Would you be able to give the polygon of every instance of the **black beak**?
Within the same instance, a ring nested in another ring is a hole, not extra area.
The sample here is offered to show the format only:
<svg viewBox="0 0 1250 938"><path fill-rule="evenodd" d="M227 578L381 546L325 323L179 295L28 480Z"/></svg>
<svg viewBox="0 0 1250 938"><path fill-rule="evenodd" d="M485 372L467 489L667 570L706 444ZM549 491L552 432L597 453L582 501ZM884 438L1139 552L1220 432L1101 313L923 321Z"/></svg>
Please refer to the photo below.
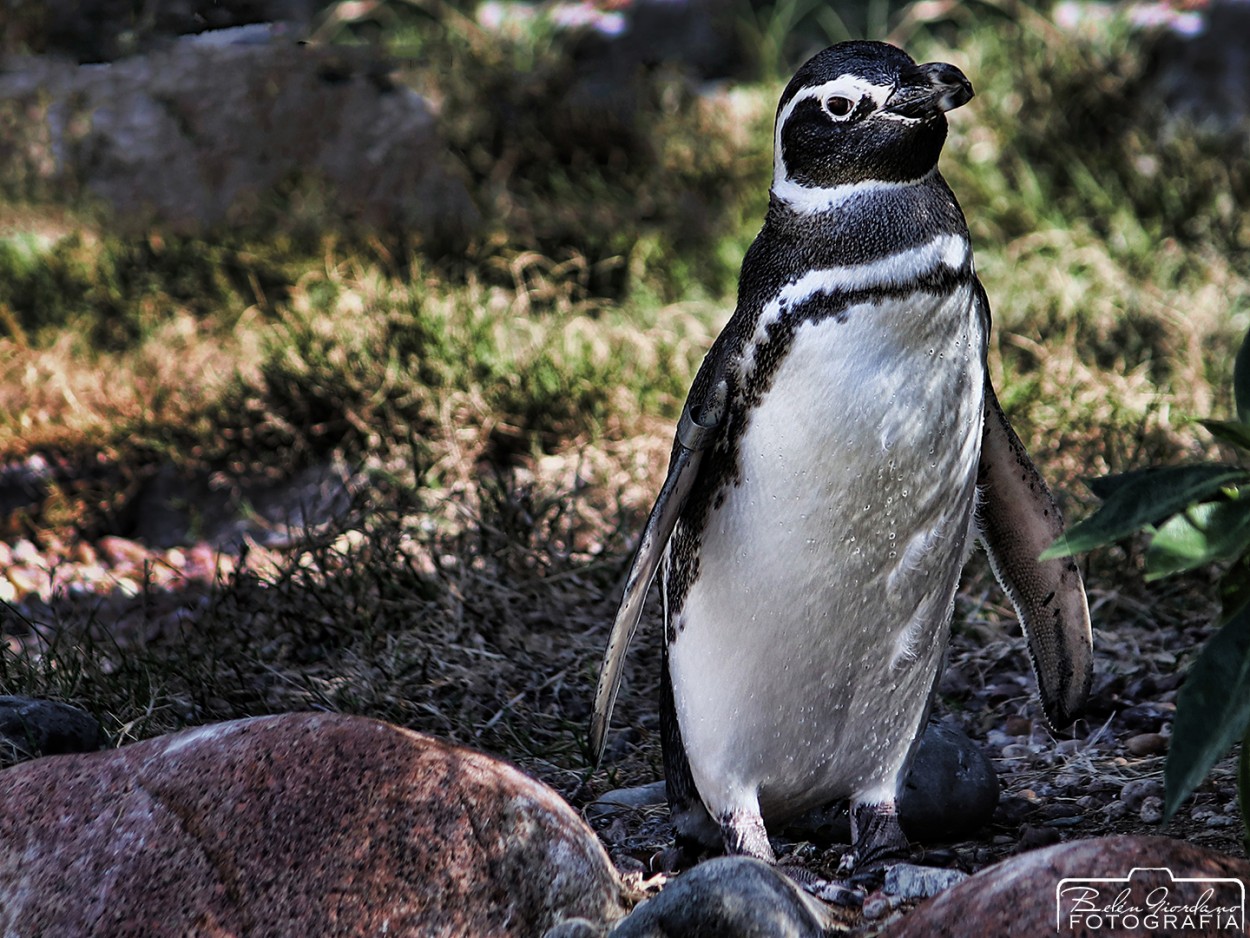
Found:
<svg viewBox="0 0 1250 938"><path fill-rule="evenodd" d="M883 110L911 118L926 118L960 107L971 99L974 93L971 83L959 69L946 63L927 63L917 67L913 74L905 77L886 102Z"/></svg>

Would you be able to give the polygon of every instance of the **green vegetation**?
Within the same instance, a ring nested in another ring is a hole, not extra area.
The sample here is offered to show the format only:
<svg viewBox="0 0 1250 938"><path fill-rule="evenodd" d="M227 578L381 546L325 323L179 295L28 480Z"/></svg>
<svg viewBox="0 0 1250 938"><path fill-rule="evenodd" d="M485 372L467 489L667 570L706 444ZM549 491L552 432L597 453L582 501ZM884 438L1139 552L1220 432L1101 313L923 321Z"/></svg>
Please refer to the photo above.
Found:
<svg viewBox="0 0 1250 938"><path fill-rule="evenodd" d="M440 103L442 129L484 217L470 244L454 252L316 217L316 190L295 184L286 204L254 228L193 238L160 232L124 236L82 202L61 204L0 164L0 461L37 453L106 462L131 474L168 462L212 472L276 475L337 457L368 479L351 516L274 560L175 601L198 611L181 629L161 630L169 604L155 601L121 616L87 602L59 602L7 617L38 654L0 647L0 690L70 698L93 709L119 741L211 719L305 707L369 713L512 755L567 791L582 771L581 737L611 600L641 520L663 475L671 427L695 368L732 307L737 266L766 206L777 81L768 60L786 57L773 21L744 21L744 30L771 37L758 66L770 77L704 93L663 68L640 77L633 109L599 134L580 132L606 116L557 106L570 82L569 57L549 30L488 35L442 4L429 4L380 39L405 58L402 79ZM971 76L979 96L954 115L943 170L967 213L995 319L991 373L1018 432L1075 517L1086 511L1078 478L1225 454L1222 442L1194 433L1185 416L1225 409L1236 343L1250 325L1247 213L1250 166L1165 120L1143 88L1148 38L1117 25L1095 35L1065 35L1031 7L956 5L942 22L924 23L903 9L895 36L918 60L951 60ZM1123 550L1094 554L1087 572L1099 629L1130 628L1136 613L1116 596L1149 594L1141 552L1132 541ZM23 533L43 541L105 528L117 490L100 494L66 490ZM654 778L659 753L643 744L621 773ZM642 691L622 701L622 722L647 724L652 712ZM652 635L629 679L642 682L656 663ZM1201 570L1188 583L1198 619L1208 607ZM348 23L328 40L368 41ZM777 12L806 24L814 14L798 5Z"/></svg>
<svg viewBox="0 0 1250 938"><path fill-rule="evenodd" d="M1104 504L1042 555L1048 557L1068 556L1113 544L1143 530L1152 536L1144 561L1147 581L1172 576L1218 563L1227 567L1216 588L1222 604L1218 630L1196 658L1179 699L1175 728L1176 741L1167 759L1165 808L1170 817L1236 740L1242 739L1239 792L1244 823L1250 802L1250 470L1237 465L1206 462L1193 465L1149 468L1096 480L1090 484ZM1250 449L1250 332L1235 359L1234 382L1237 420L1207 420L1202 423L1211 433L1243 452Z"/></svg>

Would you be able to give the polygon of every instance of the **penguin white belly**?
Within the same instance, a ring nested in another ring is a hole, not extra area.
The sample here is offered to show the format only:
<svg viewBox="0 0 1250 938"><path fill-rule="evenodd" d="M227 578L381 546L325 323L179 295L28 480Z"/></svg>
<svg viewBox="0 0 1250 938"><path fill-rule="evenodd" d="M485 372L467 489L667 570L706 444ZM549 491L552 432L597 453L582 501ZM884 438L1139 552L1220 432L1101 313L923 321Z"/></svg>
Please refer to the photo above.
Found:
<svg viewBox="0 0 1250 938"><path fill-rule="evenodd" d="M925 713L945 648L949 617L969 538L982 425L984 323L972 312L970 286L943 297L925 294L850 307L843 316L802 323L738 441L738 473L702 530L696 575L674 616L669 659L677 717L693 780L713 818L756 806L768 821L838 798L891 799Z"/></svg>

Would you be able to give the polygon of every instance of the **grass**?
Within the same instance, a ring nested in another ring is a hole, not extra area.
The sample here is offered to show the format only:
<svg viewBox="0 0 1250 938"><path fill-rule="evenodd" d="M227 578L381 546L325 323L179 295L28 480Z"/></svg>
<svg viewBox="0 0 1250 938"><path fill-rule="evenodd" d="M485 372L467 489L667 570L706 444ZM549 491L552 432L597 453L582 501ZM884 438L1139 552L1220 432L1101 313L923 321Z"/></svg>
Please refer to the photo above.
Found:
<svg viewBox="0 0 1250 938"><path fill-rule="evenodd" d="M114 466L123 479L167 463L227 474L281 475L332 457L360 469L369 484L350 517L281 554L260 552L216 582L97 601L64 595L1 613L21 647L0 650L0 691L72 699L96 713L117 742L216 719L313 707L374 715L512 756L569 794L581 783L583 735L598 659L630 548L664 472L670 431L695 368L732 307L736 268L766 205L772 115L780 85L767 63L786 54L774 35L759 61L771 77L702 95L673 73L639 78L636 117L578 147L556 104L571 80L568 58L547 33L495 40L428 4L439 29L395 31L392 50L407 55L404 79L441 103L443 129L484 215L481 231L453 257L327 219L201 236L121 235L81 202L57 203L14 168L0 188L0 463L37 453ZM1226 410L1233 348L1250 323L1245 221L1249 170L1208 140L1167 132L1141 92L1144 56L1122 28L1096 37L1064 37L1029 7L960 5L943 22L908 27L907 46L919 60L952 60L972 77L979 96L955 115L942 169L964 205L995 319L991 372L1015 426L1074 517L1091 505L1079 478L1215 451L1189 418ZM645 630L620 710L620 782L659 775L652 686L659 657L653 630ZM44 543L108 528L113 493L62 491L53 509L27 517L22 533ZM1133 549L1089 560L1091 591L1148 595ZM1132 628L1129 614L1111 601L1103 629ZM988 573L974 565L964 596L984 595Z"/></svg>

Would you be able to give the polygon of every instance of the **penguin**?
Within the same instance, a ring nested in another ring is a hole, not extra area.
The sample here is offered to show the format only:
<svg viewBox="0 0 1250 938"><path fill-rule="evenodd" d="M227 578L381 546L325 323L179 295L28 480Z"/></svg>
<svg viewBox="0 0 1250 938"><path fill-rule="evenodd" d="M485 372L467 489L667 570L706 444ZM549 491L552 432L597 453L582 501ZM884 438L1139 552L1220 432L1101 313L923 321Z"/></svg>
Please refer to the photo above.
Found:
<svg viewBox="0 0 1250 938"><path fill-rule="evenodd" d="M851 804L852 842L841 869L878 869L909 851L896 813L900 787L926 721L944 658L958 579L975 539L980 541L1026 632L1043 709L1056 728L1071 724L1083 707L1092 680L1092 633L1082 578L1071 558L1040 563L1037 556L1064 531L1060 509L998 404L986 366L990 305L975 272L970 236L960 205L936 167L947 133L946 114L974 97L961 70L946 63L918 64L902 50L881 42L852 41L820 51L799 69L780 97L774 129L774 172L766 218L742 263L736 309L699 368L677 426L668 472L641 536L604 658L588 741L599 764L626 653L655 573L661 568L665 646L660 707L667 794L679 845L775 861L767 827L839 798Z"/></svg>

